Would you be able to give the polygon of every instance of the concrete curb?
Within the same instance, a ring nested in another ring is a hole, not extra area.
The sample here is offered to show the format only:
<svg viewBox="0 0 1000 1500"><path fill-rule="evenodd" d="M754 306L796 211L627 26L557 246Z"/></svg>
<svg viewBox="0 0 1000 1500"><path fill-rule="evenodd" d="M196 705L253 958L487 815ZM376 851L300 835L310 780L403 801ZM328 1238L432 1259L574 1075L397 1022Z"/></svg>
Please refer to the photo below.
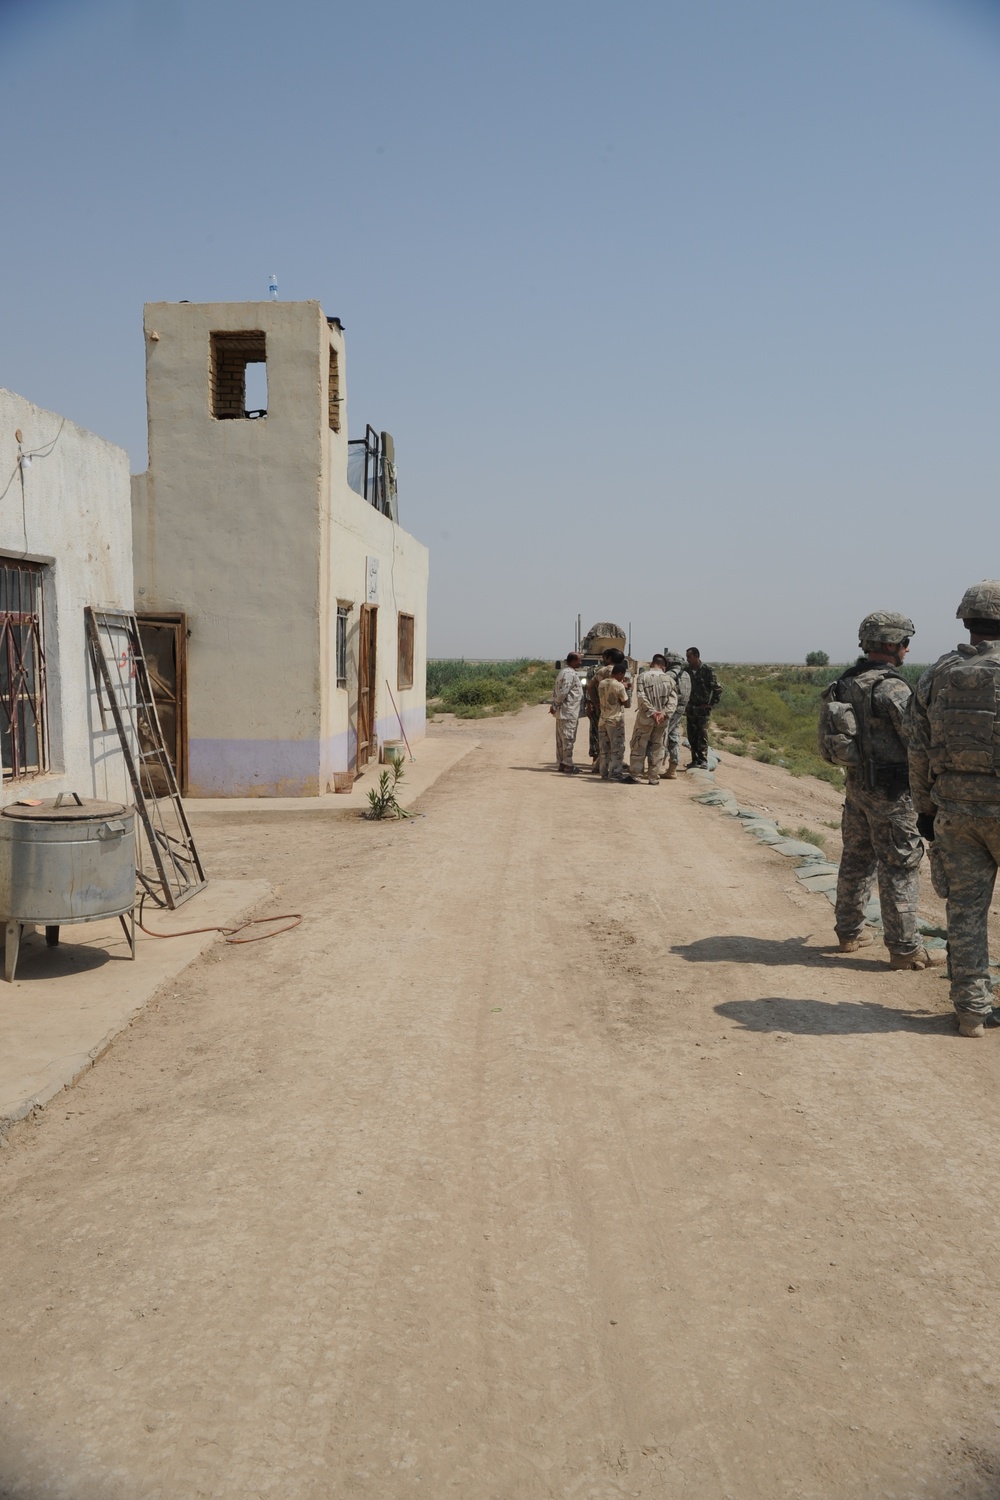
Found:
<svg viewBox="0 0 1000 1500"><path fill-rule="evenodd" d="M369 765L348 794L327 794L317 797L285 798L233 798L189 799L185 801L185 810L192 825L218 826L232 819L267 822L276 817L359 817L367 806L367 793L377 782L384 764ZM400 800L404 806L410 806L469 754L480 747L480 740L444 735L422 741L416 747L415 760L404 760L404 777L400 789Z"/></svg>

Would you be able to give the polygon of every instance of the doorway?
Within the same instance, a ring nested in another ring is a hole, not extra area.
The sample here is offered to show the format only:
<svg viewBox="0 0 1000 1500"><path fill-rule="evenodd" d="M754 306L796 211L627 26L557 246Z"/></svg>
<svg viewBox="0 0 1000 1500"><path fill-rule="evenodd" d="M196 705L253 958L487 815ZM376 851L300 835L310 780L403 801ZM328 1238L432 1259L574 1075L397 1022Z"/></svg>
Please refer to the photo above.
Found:
<svg viewBox="0 0 1000 1500"><path fill-rule="evenodd" d="M358 648L358 691L356 773L360 773L377 752L376 723L376 686L377 606L364 604L360 609Z"/></svg>
<svg viewBox="0 0 1000 1500"><path fill-rule="evenodd" d="M181 613L149 613L136 616L152 694L166 750L182 795L187 793L187 782L186 615ZM167 795L167 787L153 785L153 795Z"/></svg>

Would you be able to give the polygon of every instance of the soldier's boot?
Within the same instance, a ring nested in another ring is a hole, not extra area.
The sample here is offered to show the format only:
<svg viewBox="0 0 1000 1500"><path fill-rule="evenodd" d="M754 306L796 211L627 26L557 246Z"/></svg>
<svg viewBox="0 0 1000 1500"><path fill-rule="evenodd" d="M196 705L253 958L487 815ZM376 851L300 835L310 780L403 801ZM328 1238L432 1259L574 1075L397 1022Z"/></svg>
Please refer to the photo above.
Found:
<svg viewBox="0 0 1000 1500"><path fill-rule="evenodd" d="M889 964L890 970L923 970L944 962L944 955L936 952L932 953L922 946L912 954L890 954Z"/></svg>
<svg viewBox="0 0 1000 1500"><path fill-rule="evenodd" d="M977 1012L960 1010L955 1013L958 1024L959 1036L975 1038L984 1036L986 1027L987 1016Z"/></svg>
<svg viewBox="0 0 1000 1500"><path fill-rule="evenodd" d="M853 938L840 940L839 951L843 953L852 953L872 944L874 940L873 934L866 928L857 936Z"/></svg>
<svg viewBox="0 0 1000 1500"><path fill-rule="evenodd" d="M662 773L662 779L676 779L677 776L678 762L671 758L668 762L667 767Z"/></svg>

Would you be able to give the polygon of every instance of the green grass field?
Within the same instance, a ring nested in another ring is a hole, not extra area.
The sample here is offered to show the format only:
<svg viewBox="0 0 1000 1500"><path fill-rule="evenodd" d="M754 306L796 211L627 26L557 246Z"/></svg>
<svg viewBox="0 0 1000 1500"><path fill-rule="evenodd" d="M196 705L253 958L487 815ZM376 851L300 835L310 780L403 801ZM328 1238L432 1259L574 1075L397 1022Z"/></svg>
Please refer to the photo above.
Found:
<svg viewBox="0 0 1000 1500"><path fill-rule="evenodd" d="M523 658L509 661L471 661L452 659L430 660L427 665L428 713L449 712L463 718L478 718L516 710L526 705L550 700L556 670L551 662Z"/></svg>
<svg viewBox="0 0 1000 1500"><path fill-rule="evenodd" d="M786 767L794 775L810 774L841 788L844 784L843 772L823 760L817 752L816 739L821 691L845 669L843 664L812 668L783 665L719 664L716 669L725 691L713 718L711 741L717 749ZM914 684L924 668L916 665L904 667L904 675Z"/></svg>

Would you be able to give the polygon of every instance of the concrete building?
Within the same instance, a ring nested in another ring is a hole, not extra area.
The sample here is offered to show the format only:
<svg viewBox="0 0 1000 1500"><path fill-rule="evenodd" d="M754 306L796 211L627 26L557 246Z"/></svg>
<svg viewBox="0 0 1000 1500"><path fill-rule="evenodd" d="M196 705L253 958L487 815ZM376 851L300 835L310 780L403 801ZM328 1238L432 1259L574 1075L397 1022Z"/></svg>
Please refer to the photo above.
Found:
<svg viewBox="0 0 1000 1500"><path fill-rule="evenodd" d="M428 550L398 526L392 439L368 427L365 441L348 444L344 330L313 301L300 303L156 303L145 306L149 468L132 482L136 601L147 651L164 694L166 731L172 738L182 787L192 796L310 796L332 789L335 776L360 771L385 740L400 740L400 718L411 741L424 735Z"/></svg>
<svg viewBox="0 0 1000 1500"><path fill-rule="evenodd" d="M0 758L2 762L1 806L25 798L49 798L65 790L108 801L134 801L117 734L110 718L102 725L85 632L84 607L132 610L133 590L128 457L122 449L11 392L0 389Z"/></svg>

